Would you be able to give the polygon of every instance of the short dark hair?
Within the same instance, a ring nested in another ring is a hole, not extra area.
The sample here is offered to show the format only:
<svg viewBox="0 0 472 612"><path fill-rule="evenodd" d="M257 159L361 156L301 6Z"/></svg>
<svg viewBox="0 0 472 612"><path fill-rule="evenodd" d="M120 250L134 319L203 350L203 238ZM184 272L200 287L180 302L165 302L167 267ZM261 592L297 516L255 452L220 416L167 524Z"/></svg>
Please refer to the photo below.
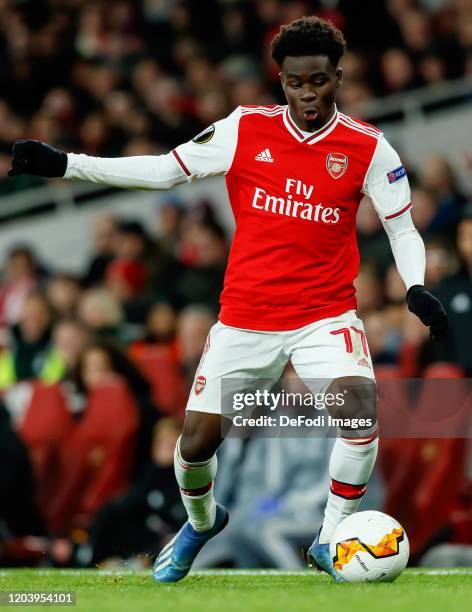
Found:
<svg viewBox="0 0 472 612"><path fill-rule="evenodd" d="M279 32L272 41L272 57L280 67L286 56L301 56L324 55L328 57L332 65L336 68L346 48L346 42L341 31L330 22L315 16L301 18L281 27Z"/></svg>

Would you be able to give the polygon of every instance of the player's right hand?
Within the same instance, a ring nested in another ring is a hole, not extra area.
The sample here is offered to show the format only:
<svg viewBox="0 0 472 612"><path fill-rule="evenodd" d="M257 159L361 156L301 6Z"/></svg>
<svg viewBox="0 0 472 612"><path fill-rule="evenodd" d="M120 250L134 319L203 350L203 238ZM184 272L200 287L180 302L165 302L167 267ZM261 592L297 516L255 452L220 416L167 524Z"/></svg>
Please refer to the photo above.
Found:
<svg viewBox="0 0 472 612"><path fill-rule="evenodd" d="M12 151L12 160L11 167L8 172L8 176L16 176L24 174L34 175L51 178L58 177L63 177L67 168L67 154L37 140L20 140L15 142Z"/></svg>

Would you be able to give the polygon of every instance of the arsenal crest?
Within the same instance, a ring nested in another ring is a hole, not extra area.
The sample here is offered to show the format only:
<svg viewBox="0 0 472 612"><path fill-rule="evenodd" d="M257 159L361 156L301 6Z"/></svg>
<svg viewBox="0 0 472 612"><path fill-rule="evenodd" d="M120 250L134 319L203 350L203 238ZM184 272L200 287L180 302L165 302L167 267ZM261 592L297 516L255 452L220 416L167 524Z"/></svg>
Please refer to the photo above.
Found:
<svg viewBox="0 0 472 612"><path fill-rule="evenodd" d="M195 393L197 395L199 395L204 389L206 385L206 378L203 376L197 376L194 387Z"/></svg>
<svg viewBox="0 0 472 612"><path fill-rule="evenodd" d="M328 172L333 179L338 179L343 176L347 169L348 165L348 158L345 154L337 153L328 153L326 160L326 167Z"/></svg>

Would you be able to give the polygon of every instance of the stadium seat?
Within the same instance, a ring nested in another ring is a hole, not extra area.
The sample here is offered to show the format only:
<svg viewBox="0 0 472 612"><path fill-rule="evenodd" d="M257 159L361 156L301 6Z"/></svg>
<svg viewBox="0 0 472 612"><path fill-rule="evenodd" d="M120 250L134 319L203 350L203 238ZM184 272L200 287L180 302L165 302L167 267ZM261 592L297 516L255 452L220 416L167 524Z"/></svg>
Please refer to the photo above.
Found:
<svg viewBox="0 0 472 612"><path fill-rule="evenodd" d="M399 349L398 360L399 366L401 370L401 375L405 378L414 378L419 376L421 371L420 360L420 353L421 345L416 342L409 341L405 341Z"/></svg>
<svg viewBox="0 0 472 612"><path fill-rule="evenodd" d="M451 514L456 506L458 497L464 488L465 480L466 439L443 439L433 438L396 440L396 456L397 460L396 469L386 474L388 488L384 511L398 519L404 526L409 536L412 557L417 556L437 534L451 522ZM381 462L383 468L385 463Z"/></svg>
<svg viewBox="0 0 472 612"><path fill-rule="evenodd" d="M423 378L430 379L432 378L439 379L462 378L465 377L465 373L463 369L458 365L454 363L448 362L439 362L429 365L423 372Z"/></svg>
<svg viewBox="0 0 472 612"><path fill-rule="evenodd" d="M418 389L412 407L411 420L406 424L404 437L399 439L382 440L380 451L380 465L385 475L388 487L384 511L396 517L404 526L408 534L413 558L417 557L434 537L452 523L452 517L466 484L467 431L470 426L470 408L471 398L470 387L459 368L453 364L434 364L427 369L425 378Z"/></svg>
<svg viewBox="0 0 472 612"><path fill-rule="evenodd" d="M60 490L50 509L49 517L55 533L64 533L75 527L86 527L95 513L106 501L125 490L128 484L133 464L133 453L139 418L137 406L125 384L118 380L95 390L90 396L83 417L64 442L60 458L63 477Z"/></svg>
<svg viewBox="0 0 472 612"><path fill-rule="evenodd" d="M183 419L188 393L185 380L182 374L172 346L163 345L137 344L131 347L129 354L152 385L153 398L160 411L164 414L178 418Z"/></svg>
<svg viewBox="0 0 472 612"><path fill-rule="evenodd" d="M375 373L377 381L378 399L377 409L380 431L384 438L389 438L402 435L405 424L409 422L411 411L411 407L410 398L408 392L408 383L401 376L400 368L395 365L383 365L375 367Z"/></svg>
<svg viewBox="0 0 472 612"><path fill-rule="evenodd" d="M375 365L374 368L375 375L378 380L389 380L399 378L401 375L401 371L398 365L394 364L381 364L379 365Z"/></svg>
<svg viewBox="0 0 472 612"><path fill-rule="evenodd" d="M50 502L61 483L61 473L59 459L60 450L63 442L73 430L74 422L70 412L67 407L65 396L58 385L44 385L40 383L35 383L30 403L18 432L28 449L37 485L38 502L46 518Z"/></svg>

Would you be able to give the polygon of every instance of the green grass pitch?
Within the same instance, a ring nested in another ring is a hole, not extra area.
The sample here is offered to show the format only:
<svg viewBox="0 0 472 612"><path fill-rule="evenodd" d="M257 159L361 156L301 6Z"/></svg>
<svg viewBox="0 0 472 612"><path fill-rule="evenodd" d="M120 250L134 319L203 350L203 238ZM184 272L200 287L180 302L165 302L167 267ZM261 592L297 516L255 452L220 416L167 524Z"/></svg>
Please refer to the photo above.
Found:
<svg viewBox="0 0 472 612"><path fill-rule="evenodd" d="M92 570L85 571L63 570L42 570L0 569L0 591L74 591L76 595L76 606L40 606L40 608L72 609L89 612L165 612L169 611L210 612L262 611L273 612L305 611L316 612L386 612L392 610L414 612L456 611L470 609L472 598L472 569L430 570L406 570L393 584L334 584L326 576L309 572L239 571L196 572L179 583L168 585L154 583L148 573Z"/></svg>

